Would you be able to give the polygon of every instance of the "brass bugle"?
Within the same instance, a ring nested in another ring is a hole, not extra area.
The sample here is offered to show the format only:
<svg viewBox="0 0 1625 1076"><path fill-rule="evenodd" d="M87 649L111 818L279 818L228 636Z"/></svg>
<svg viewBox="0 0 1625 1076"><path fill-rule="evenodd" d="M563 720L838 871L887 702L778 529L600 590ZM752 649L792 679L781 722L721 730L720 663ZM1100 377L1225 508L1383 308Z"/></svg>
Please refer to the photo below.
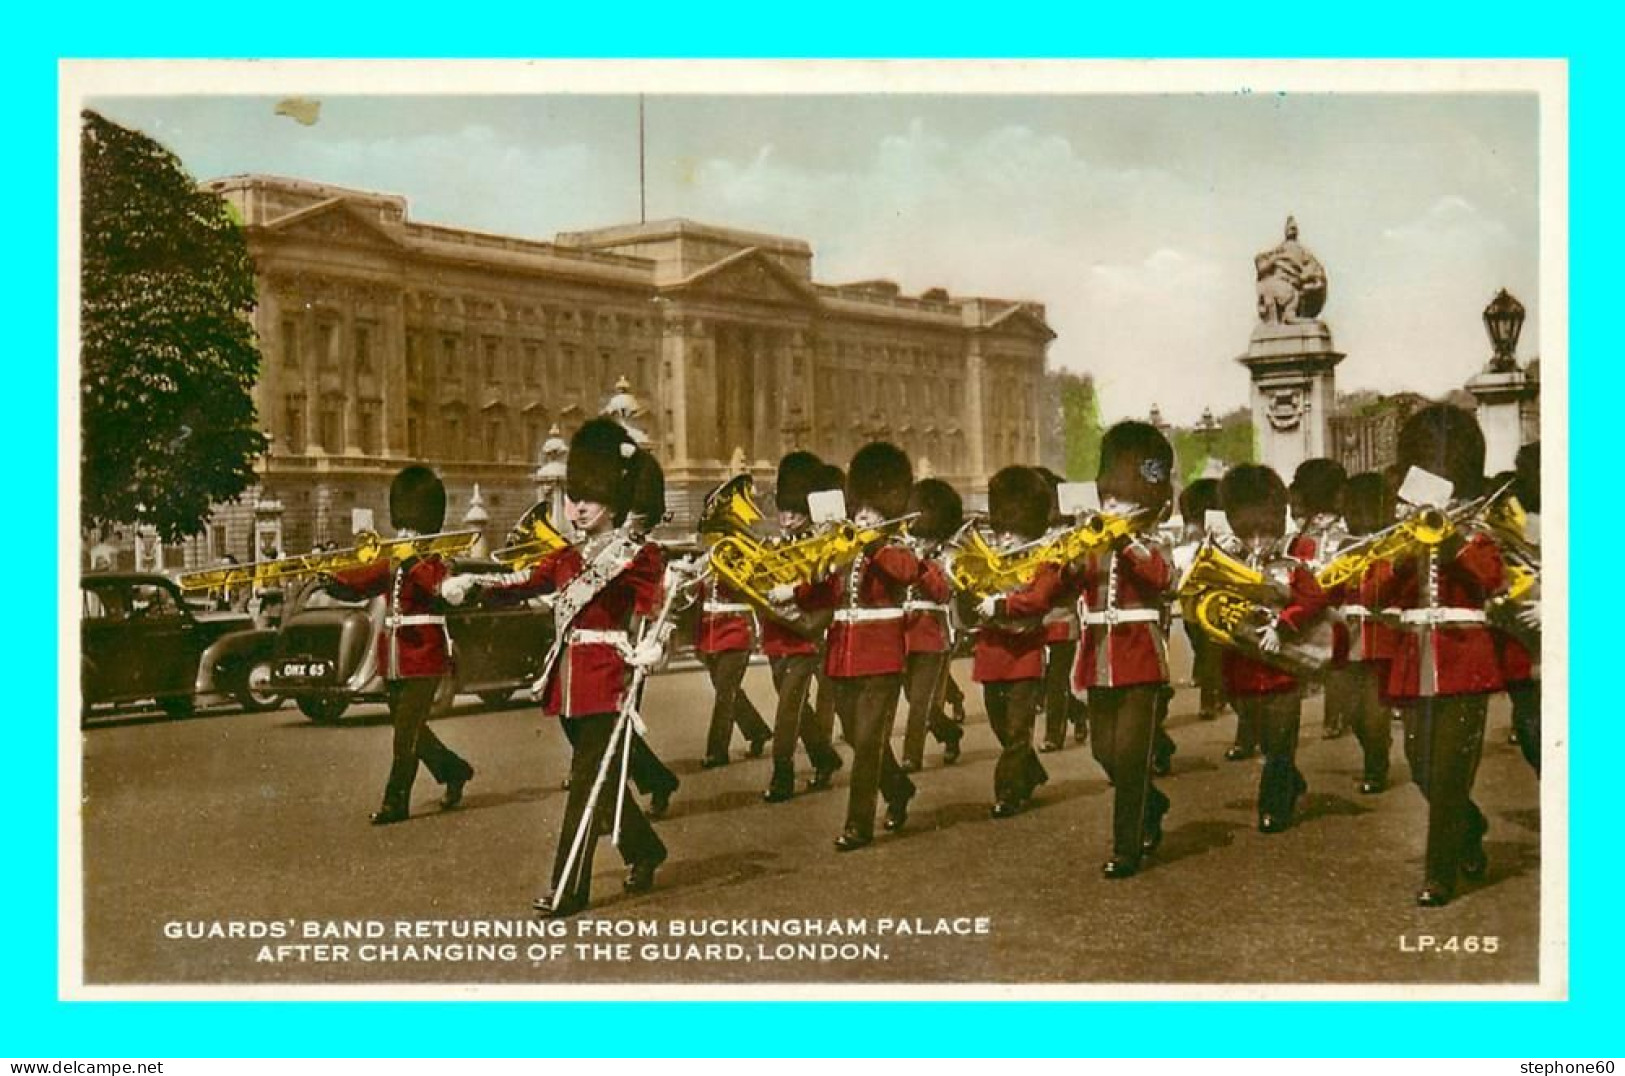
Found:
<svg viewBox="0 0 1625 1076"><path fill-rule="evenodd" d="M382 558L397 562L414 556L462 554L471 549L482 535L476 529L400 538L385 539L370 530L357 534L355 545L346 549L298 555L243 565L229 565L183 573L176 579L183 592L222 590L246 585L265 586L275 582L348 570L370 564Z"/></svg>

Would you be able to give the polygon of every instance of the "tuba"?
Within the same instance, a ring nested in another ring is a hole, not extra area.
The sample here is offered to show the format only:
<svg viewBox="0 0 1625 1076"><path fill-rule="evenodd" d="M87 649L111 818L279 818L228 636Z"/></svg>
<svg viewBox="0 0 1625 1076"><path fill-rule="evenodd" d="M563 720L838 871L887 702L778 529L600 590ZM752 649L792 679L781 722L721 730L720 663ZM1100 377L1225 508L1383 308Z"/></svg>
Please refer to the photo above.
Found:
<svg viewBox="0 0 1625 1076"><path fill-rule="evenodd" d="M763 519L763 513L754 500L754 482L749 474L740 474L729 480L707 496L697 528L699 534L721 536L733 534L749 534L756 523Z"/></svg>
<svg viewBox="0 0 1625 1076"><path fill-rule="evenodd" d="M493 559L514 571L525 571L549 554L571 544L551 523L547 501L534 504L515 525L508 535L508 545L492 554Z"/></svg>
<svg viewBox="0 0 1625 1076"><path fill-rule="evenodd" d="M468 552L480 538L479 530L468 530L385 540L370 530L357 535L356 545L346 549L287 557L251 564L226 566L183 573L176 580L183 592L218 590L251 584L265 586L293 579L338 572L365 566L383 558L396 562L423 556L453 556Z"/></svg>
<svg viewBox="0 0 1625 1076"><path fill-rule="evenodd" d="M1290 565L1275 561L1259 570L1235 558L1209 540L1202 544L1178 591L1183 617L1188 624L1196 624L1217 643L1300 677L1318 676L1332 660L1333 628L1324 618L1281 642L1281 650L1270 654L1259 646L1258 630L1273 621L1289 598L1286 587L1270 578L1271 572Z"/></svg>

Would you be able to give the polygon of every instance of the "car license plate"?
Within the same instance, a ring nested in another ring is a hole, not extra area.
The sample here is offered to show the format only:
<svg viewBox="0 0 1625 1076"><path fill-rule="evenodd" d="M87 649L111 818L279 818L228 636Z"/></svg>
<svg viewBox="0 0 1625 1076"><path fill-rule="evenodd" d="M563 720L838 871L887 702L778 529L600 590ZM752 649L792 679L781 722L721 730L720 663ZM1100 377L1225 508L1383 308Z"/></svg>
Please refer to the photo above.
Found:
<svg viewBox="0 0 1625 1076"><path fill-rule="evenodd" d="M326 660L316 660L305 658L284 660L277 668L276 680L301 682L320 681L327 679L333 669L333 662Z"/></svg>

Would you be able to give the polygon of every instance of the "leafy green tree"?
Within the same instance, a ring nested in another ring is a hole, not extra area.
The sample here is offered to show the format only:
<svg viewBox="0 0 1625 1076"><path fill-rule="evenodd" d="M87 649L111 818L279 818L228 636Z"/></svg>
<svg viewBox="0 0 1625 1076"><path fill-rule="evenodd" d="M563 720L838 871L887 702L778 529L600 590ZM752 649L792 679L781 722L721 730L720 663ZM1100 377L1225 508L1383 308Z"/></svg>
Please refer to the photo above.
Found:
<svg viewBox="0 0 1625 1076"><path fill-rule="evenodd" d="M1212 434L1201 434L1188 427L1177 427L1170 431L1170 440L1174 448L1181 487L1201 476L1209 456L1227 465L1256 462L1256 447L1250 409L1238 408L1218 418L1220 429Z"/></svg>
<svg viewBox="0 0 1625 1076"><path fill-rule="evenodd" d="M1051 375L1052 383L1059 395L1064 449L1064 476L1070 480L1089 481L1096 477L1099 460L1099 445L1102 434L1098 397L1091 377L1063 371Z"/></svg>
<svg viewBox="0 0 1625 1076"><path fill-rule="evenodd" d="M81 508L84 525L149 523L171 542L200 531L214 503L235 499L254 482L254 461L266 450L266 438L258 430L251 392L261 362L249 316L255 305L254 268L241 230L219 196L200 190L173 154L146 136L87 111L82 114L82 239Z"/></svg>

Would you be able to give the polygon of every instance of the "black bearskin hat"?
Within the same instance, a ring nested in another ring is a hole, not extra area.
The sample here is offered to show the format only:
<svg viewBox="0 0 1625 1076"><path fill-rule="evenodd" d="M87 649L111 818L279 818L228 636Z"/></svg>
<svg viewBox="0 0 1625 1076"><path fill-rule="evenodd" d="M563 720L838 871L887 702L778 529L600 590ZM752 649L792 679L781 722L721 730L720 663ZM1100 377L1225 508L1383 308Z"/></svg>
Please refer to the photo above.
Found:
<svg viewBox="0 0 1625 1076"><path fill-rule="evenodd" d="M1107 431L1102 441L1099 471L1097 481L1101 497L1115 497L1157 511L1171 502L1173 450L1166 437L1152 425L1137 421L1124 421L1116 424Z"/></svg>
<svg viewBox="0 0 1625 1076"><path fill-rule="evenodd" d="M1520 446L1515 457L1515 477L1514 493L1526 512L1540 513L1540 442L1536 441Z"/></svg>
<svg viewBox="0 0 1625 1076"><path fill-rule="evenodd" d="M1036 539L1042 536L1048 527L1053 488L1036 469L1026 466L1012 465L1002 469L993 476L989 484L989 524L995 532L1014 534L1027 539Z"/></svg>
<svg viewBox="0 0 1625 1076"><path fill-rule="evenodd" d="M897 518L905 513L914 482L912 469L908 456L899 448L889 443L876 441L865 445L852 458L848 475L848 510L853 514L865 507L873 509L886 518Z"/></svg>
<svg viewBox="0 0 1625 1076"><path fill-rule="evenodd" d="M1221 480L1220 496L1232 530L1244 540L1255 535L1284 536L1288 496L1286 487L1277 473L1266 465L1242 464L1231 468Z"/></svg>
<svg viewBox="0 0 1625 1076"><path fill-rule="evenodd" d="M819 468L810 485L809 492L819 492L839 490L844 492L846 488L846 472L837 465L826 463Z"/></svg>
<svg viewBox="0 0 1625 1076"><path fill-rule="evenodd" d="M1059 474L1044 466L1034 468L1049 485L1051 493L1050 500L1050 524L1058 524L1061 520L1058 492L1060 486L1064 480Z"/></svg>
<svg viewBox="0 0 1625 1076"><path fill-rule="evenodd" d="M1202 478L1191 482L1181 493L1179 499L1180 515L1186 525L1203 525L1208 511L1221 510L1220 481L1214 478Z"/></svg>
<svg viewBox="0 0 1625 1076"><path fill-rule="evenodd" d="M572 437L567 464L566 491L571 500L601 503L610 509L617 524L623 523L630 512L641 516L643 528L653 528L664 516L664 479L659 465L649 453L639 449L625 429L612 419L600 417L587 421Z"/></svg>
<svg viewBox="0 0 1625 1076"><path fill-rule="evenodd" d="M392 482L389 497L391 524L396 530L410 530L420 534L438 533L443 527L446 508L446 491L440 478L428 466L412 465L399 472Z"/></svg>
<svg viewBox="0 0 1625 1076"><path fill-rule="evenodd" d="M823 464L820 458L811 452L800 450L785 455L779 463L775 491L775 502L779 511L807 515L809 511L807 500L808 494L817 488L814 483Z"/></svg>
<svg viewBox="0 0 1625 1076"><path fill-rule="evenodd" d="M1334 513L1340 510L1339 500L1347 481L1347 473L1343 465L1329 458L1312 458L1302 462L1295 471L1290 490L1295 509L1305 516L1321 513Z"/></svg>
<svg viewBox="0 0 1625 1076"><path fill-rule="evenodd" d="M908 506L910 512L920 512L919 517L910 524L910 532L928 541L939 542L948 540L959 530L963 522L963 504L960 496L948 483L929 477L916 483Z"/></svg>
<svg viewBox="0 0 1625 1076"><path fill-rule="evenodd" d="M1398 461L1402 470L1417 466L1453 483L1453 496L1458 499L1476 497L1482 485L1485 451L1483 434L1475 418L1465 410L1448 404L1433 404L1419 410L1406 420L1398 439Z"/></svg>
<svg viewBox="0 0 1625 1076"><path fill-rule="evenodd" d="M1344 513L1350 532L1357 535L1374 533L1392 523L1395 517L1394 506L1394 488L1387 475L1376 470L1358 474L1349 479L1344 494Z"/></svg>

